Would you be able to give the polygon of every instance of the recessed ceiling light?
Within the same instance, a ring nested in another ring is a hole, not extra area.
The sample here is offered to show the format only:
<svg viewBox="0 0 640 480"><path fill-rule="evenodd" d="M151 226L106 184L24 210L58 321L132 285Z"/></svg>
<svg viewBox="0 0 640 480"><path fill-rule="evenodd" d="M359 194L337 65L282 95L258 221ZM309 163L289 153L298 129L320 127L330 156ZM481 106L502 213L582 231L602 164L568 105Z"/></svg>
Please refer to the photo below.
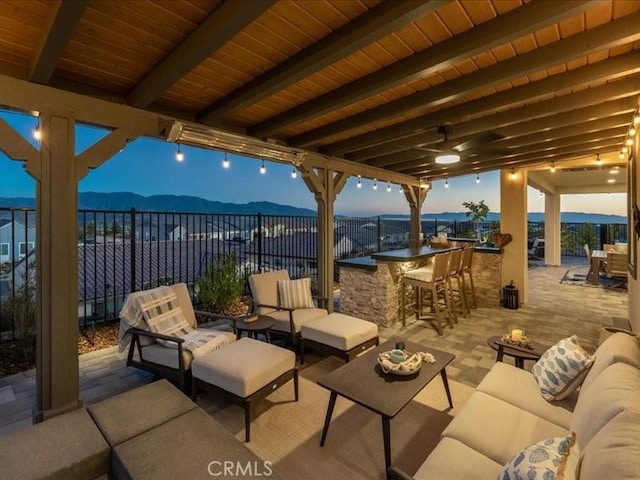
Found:
<svg viewBox="0 0 640 480"><path fill-rule="evenodd" d="M611 169L610 171L609 169L609 174L614 175L618 174L619 172L619 170L617 169Z"/></svg>
<svg viewBox="0 0 640 480"><path fill-rule="evenodd" d="M610 177L607 181L607 183L615 183L616 181L615 179L611 178Z"/></svg>

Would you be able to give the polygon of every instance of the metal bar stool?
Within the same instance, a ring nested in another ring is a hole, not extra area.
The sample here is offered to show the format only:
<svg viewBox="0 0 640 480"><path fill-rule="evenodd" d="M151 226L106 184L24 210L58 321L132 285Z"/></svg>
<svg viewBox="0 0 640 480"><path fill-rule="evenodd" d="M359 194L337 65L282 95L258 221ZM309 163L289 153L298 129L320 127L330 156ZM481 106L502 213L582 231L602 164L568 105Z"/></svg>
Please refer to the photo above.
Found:
<svg viewBox="0 0 640 480"><path fill-rule="evenodd" d="M445 253L436 254L432 265L405 272L401 280L401 303L400 307L403 326L406 326L406 307L414 307L417 319L424 319L423 315L424 298L428 297L430 306L436 321L436 328L440 336L443 333L442 326L443 315L447 318L450 326L453 327L450 311L450 304L446 279L450 255L450 251ZM415 302L406 306L406 286L408 285L415 288Z"/></svg>

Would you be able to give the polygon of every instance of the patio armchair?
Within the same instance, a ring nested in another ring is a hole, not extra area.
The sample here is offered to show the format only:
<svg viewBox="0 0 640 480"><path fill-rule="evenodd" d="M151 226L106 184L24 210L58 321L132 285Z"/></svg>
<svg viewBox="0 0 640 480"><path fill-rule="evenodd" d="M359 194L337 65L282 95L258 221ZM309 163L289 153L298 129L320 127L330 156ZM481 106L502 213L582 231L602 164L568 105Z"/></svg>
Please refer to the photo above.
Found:
<svg viewBox="0 0 640 480"><path fill-rule="evenodd" d="M617 286L625 286L627 282L628 264L628 255L624 253L610 252L607 253L606 270L607 276L613 279L618 279L622 282Z"/></svg>
<svg viewBox="0 0 640 480"><path fill-rule="evenodd" d="M537 238L533 242L532 247L528 251L528 259L539 259L544 258L545 239Z"/></svg>
<svg viewBox="0 0 640 480"><path fill-rule="evenodd" d="M121 320L120 329L120 352L124 352L128 345L127 366L132 366L149 372L158 377L164 378L177 384L181 390L188 393L191 389L191 365L194 358L194 353L185 347L192 344L186 340L184 335L177 334L168 334L157 331L151 331L146 325L140 324L132 326L131 312L125 314L126 300L125 305L120 313ZM226 331L210 328L198 328L196 315L214 320L233 321L231 317L206 312L194 311L190 296L186 284L182 283L164 287L160 287L142 292L135 292L129 295L148 294L155 291L170 291L175 295L174 299L181 314L191 330L200 335L197 341L200 346L204 348L204 343L209 337L213 342L214 337L217 344L222 345L235 341L236 337L231 331ZM142 320L142 312L134 311L133 315L138 315ZM218 346L210 345L209 350Z"/></svg>
<svg viewBox="0 0 640 480"><path fill-rule="evenodd" d="M294 345L299 345L302 324L327 316L329 312L324 308L318 308L317 303L326 302L327 298L312 296L310 286L310 278L291 280L287 270L278 270L270 272L253 274L249 277L249 283L252 299L252 313L267 316L273 319L275 323L271 330L271 335L283 336Z"/></svg>

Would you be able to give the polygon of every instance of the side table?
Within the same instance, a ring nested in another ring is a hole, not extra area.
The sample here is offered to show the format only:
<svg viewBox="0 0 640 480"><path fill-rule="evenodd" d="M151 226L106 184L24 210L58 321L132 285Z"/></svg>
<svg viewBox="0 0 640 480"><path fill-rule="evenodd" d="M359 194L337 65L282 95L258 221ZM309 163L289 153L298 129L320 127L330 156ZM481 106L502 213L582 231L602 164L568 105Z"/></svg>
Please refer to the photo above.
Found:
<svg viewBox="0 0 640 480"><path fill-rule="evenodd" d="M273 319L267 316L258 315L258 319L250 322L245 321L246 317L240 320L236 320L234 324L234 329L239 340L242 335L242 332L246 332L249 338L257 339L258 334L260 333L264 335L267 343L271 343L269 330L274 326L275 322Z"/></svg>
<svg viewBox="0 0 640 480"><path fill-rule="evenodd" d="M531 342L533 347L532 349L517 346L502 342L501 340L501 336L495 336L488 338L487 343L491 348L497 352L496 361L503 361L504 355L514 357L516 367L524 370L524 360L530 360L537 361L547 348L536 342Z"/></svg>

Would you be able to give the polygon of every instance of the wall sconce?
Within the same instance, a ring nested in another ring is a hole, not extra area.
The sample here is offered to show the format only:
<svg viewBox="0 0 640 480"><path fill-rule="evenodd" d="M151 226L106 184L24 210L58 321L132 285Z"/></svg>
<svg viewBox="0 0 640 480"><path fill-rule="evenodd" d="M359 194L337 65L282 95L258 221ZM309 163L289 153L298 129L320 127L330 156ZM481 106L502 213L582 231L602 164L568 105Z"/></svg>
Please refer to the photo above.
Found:
<svg viewBox="0 0 640 480"><path fill-rule="evenodd" d="M513 181L514 180L517 178L517 174L514 168L511 169L510 177Z"/></svg>

